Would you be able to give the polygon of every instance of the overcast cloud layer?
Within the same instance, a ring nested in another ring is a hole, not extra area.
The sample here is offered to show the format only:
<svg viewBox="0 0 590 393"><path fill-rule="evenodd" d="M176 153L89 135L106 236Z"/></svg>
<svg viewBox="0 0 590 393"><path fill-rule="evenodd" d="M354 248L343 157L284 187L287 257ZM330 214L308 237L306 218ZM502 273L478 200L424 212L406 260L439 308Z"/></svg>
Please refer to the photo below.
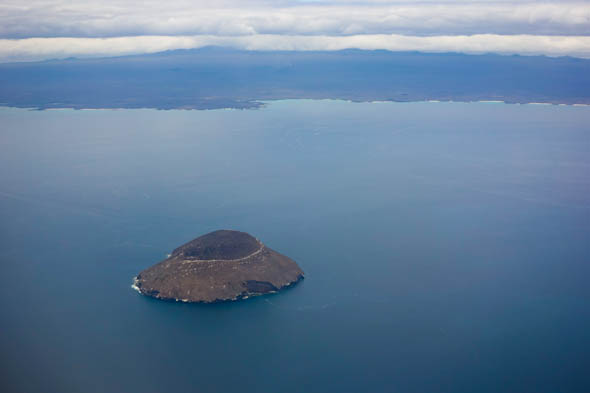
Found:
<svg viewBox="0 0 590 393"><path fill-rule="evenodd" d="M331 50L345 48L465 52L470 53L485 52L560 55L590 57L590 6L589 2L535 1L389 1L308 1L220 0L213 2L178 0L161 1L147 0L114 1L56 0L0 0L0 61L41 59L51 57L112 55L151 52L164 49L189 48L213 44L255 49Z"/></svg>

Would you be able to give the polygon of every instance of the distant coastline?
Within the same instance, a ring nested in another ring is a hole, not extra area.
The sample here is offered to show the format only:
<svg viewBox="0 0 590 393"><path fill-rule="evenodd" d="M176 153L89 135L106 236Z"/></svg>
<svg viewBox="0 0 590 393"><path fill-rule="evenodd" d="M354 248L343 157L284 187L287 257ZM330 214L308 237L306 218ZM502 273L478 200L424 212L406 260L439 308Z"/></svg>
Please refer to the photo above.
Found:
<svg viewBox="0 0 590 393"><path fill-rule="evenodd" d="M35 111L70 110L81 111L118 110L199 110L250 110L263 109L268 105L276 102L293 101L338 101L362 104L422 103L433 104L451 104L455 103L460 104L493 104L516 105L535 105L558 106L585 107L590 107L590 103L565 103L543 102L517 102L490 100L462 101L454 100L432 100L410 101L386 101L382 100L370 101L361 101L333 98L312 99L308 98L292 98L288 99L281 99L267 100L256 102L258 105L246 107L231 106L219 107L181 107L177 108L171 107L162 108L154 107L66 107L54 106L40 107L18 106L0 104L0 108L12 109L21 109Z"/></svg>
<svg viewBox="0 0 590 393"><path fill-rule="evenodd" d="M497 102L525 104L590 105L590 60L565 57L481 55L466 55L454 53L430 53L348 50L329 52L264 52L217 48L204 48L195 50L182 50L143 55L90 59L68 59L37 62L0 64L0 104L12 107L43 109L59 108L88 109L150 108L155 109L255 109L263 106L264 102L291 99L333 99L357 102L450 102Z"/></svg>

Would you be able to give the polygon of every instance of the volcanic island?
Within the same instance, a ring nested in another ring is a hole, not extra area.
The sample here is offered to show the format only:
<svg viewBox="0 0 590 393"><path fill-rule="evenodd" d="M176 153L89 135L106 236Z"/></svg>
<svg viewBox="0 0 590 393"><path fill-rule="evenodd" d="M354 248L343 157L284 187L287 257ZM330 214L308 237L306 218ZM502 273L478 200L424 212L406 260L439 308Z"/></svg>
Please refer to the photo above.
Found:
<svg viewBox="0 0 590 393"><path fill-rule="evenodd" d="M199 237L177 248L164 260L144 270L134 278L133 288L144 295L160 299L187 302L211 303L237 300L259 295L274 293L299 281L304 278L304 274L295 261L267 247L259 240L247 233L233 230L218 230Z"/></svg>

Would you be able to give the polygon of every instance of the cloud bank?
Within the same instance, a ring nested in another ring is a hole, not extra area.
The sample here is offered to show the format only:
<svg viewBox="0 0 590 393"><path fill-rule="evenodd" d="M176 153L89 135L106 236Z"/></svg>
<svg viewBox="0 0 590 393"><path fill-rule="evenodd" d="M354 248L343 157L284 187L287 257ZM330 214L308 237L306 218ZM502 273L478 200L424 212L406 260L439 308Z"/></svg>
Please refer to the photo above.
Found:
<svg viewBox="0 0 590 393"><path fill-rule="evenodd" d="M551 1L467 1L463 0L427 1L376 0L363 2L340 0L311 1L219 0L214 3L201 0L139 1L104 0L100 2L85 0L3 0L0 6L0 61L25 60L70 56L103 56L153 52L166 49L193 48L209 45L222 45L248 49L332 50L345 48L460 52L467 53L481 53L485 52L576 56L589 58L590 8L589 2Z"/></svg>
<svg viewBox="0 0 590 393"><path fill-rule="evenodd" d="M51 58L111 56L158 52L167 50L197 48L212 45L251 50L291 50L300 51L323 50L336 50L354 48L371 50L380 49L395 51L448 52L471 53L475 54L488 53L535 55L562 56L566 55L590 59L590 37L568 36L498 35L486 34L466 36L434 36L430 37L391 35L316 36L272 35L255 35L232 37L210 36L147 36L100 38L34 38L14 40L0 40L0 58L7 61L36 60Z"/></svg>
<svg viewBox="0 0 590 393"><path fill-rule="evenodd" d="M93 1L35 0L4 0L0 6L0 38L53 37L104 37L150 35L238 35L261 34L310 35L393 34L413 35L478 34L590 35L590 7L588 3L560 1L549 2L497 1L484 2L470 1L422 2L373 2L355 3L338 1L327 3L275 2L271 4L248 1L215 3L215 7L209 6L210 2L177 0L165 1L122 1L104 0L99 4Z"/></svg>

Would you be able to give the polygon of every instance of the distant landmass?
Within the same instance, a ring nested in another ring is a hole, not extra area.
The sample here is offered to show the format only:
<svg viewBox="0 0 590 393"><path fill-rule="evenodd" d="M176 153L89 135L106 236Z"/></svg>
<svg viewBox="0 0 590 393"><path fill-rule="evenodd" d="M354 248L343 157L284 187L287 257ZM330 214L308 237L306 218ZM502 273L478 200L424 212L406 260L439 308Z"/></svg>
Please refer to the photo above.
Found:
<svg viewBox="0 0 590 393"><path fill-rule="evenodd" d="M590 60L566 57L554 58L539 56L470 55L447 53L434 54L430 53L348 50L330 52L248 51L209 47L193 50L177 50L154 54L92 59L68 59L37 62L0 64L0 105L43 109L50 108L142 108L174 109L253 108L261 106L263 101L283 99L340 99L356 101L472 101L491 100L512 103L542 102L560 104L590 104Z"/></svg>
<svg viewBox="0 0 590 393"><path fill-rule="evenodd" d="M229 230L219 230L199 237L175 249L167 259L141 272L134 280L134 287L142 294L160 299L188 302L198 302L209 303L242 299L253 296L276 292L282 288L292 285L303 278L304 273L293 260L267 247L257 239L244 232Z"/></svg>

